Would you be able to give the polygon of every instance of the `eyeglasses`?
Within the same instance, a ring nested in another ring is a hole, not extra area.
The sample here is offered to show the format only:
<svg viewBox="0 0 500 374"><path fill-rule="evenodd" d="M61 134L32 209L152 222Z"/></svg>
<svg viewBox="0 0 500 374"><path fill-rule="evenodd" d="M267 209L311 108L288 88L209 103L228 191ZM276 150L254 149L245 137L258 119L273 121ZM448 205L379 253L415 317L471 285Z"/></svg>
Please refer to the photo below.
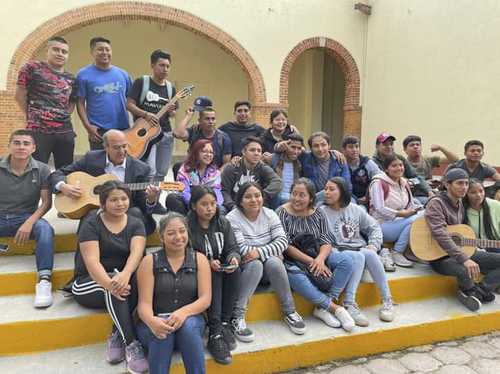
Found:
<svg viewBox="0 0 500 374"><path fill-rule="evenodd" d="M205 154L212 154L213 156L214 152L213 151L207 150L201 150L200 153Z"/></svg>

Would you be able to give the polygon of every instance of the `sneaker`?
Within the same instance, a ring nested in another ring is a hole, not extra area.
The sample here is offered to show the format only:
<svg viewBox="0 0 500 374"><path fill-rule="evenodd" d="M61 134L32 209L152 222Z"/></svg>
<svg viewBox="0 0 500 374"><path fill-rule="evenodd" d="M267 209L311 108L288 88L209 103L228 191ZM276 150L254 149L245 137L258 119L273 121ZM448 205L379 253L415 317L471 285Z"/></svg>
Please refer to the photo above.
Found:
<svg viewBox="0 0 500 374"><path fill-rule="evenodd" d="M247 327L246 322L244 318L237 318L232 321L232 325L234 334L237 339L243 342L250 342L254 341L255 337L252 331Z"/></svg>
<svg viewBox="0 0 500 374"><path fill-rule="evenodd" d="M139 341L135 340L131 343L125 347L125 357L127 365L127 371L132 374L142 374L147 372L149 368L147 359L145 357L143 349Z"/></svg>
<svg viewBox="0 0 500 374"><path fill-rule="evenodd" d="M220 364L227 365L231 363L232 359L230 351L222 335L223 334L219 334L214 336L210 336L207 344L207 348L210 353L216 362Z"/></svg>
<svg viewBox="0 0 500 374"><path fill-rule="evenodd" d="M223 338L227 345L230 351L232 351L236 349L237 345L237 343L233 332L228 322L223 322L222 325L222 334Z"/></svg>
<svg viewBox="0 0 500 374"><path fill-rule="evenodd" d="M402 267L409 268L413 267L413 262L409 261L402 253L396 252L393 251L392 255L394 263L398 266Z"/></svg>
<svg viewBox="0 0 500 374"><path fill-rule="evenodd" d="M353 303L355 304L344 304L344 306L347 311L354 321L356 325L361 327L365 327L369 325L369 321L366 316L362 313L357 304Z"/></svg>
<svg viewBox="0 0 500 374"><path fill-rule="evenodd" d="M106 354L106 361L111 364L117 364L121 362L125 359L125 344L117 329L108 337L107 343Z"/></svg>
<svg viewBox="0 0 500 374"><path fill-rule="evenodd" d="M393 259L388 248L383 248L379 253L380 258L386 272L395 272L396 270Z"/></svg>
<svg viewBox="0 0 500 374"><path fill-rule="evenodd" d="M350 332L354 329L355 325L355 322L345 308L341 307L338 307L335 312L335 316L340 322L342 327L345 331Z"/></svg>
<svg viewBox="0 0 500 374"><path fill-rule="evenodd" d="M495 300L495 294L485 286L483 282L477 284L477 290L480 294L482 297L481 296L481 301L487 303L491 302Z"/></svg>
<svg viewBox="0 0 500 374"><path fill-rule="evenodd" d="M51 306L53 302L52 290L52 286L51 282L43 279L38 283L36 285L34 304L34 308L45 308Z"/></svg>
<svg viewBox="0 0 500 374"><path fill-rule="evenodd" d="M323 321L326 325L336 328L341 327L341 324L339 320L329 311L322 308L316 307L313 311L313 316Z"/></svg>
<svg viewBox="0 0 500 374"><path fill-rule="evenodd" d="M388 299L383 301L383 305L379 311L379 318L381 321L388 322L392 322L394 319L394 309L392 299Z"/></svg>
<svg viewBox="0 0 500 374"><path fill-rule="evenodd" d="M302 317L296 312L294 312L285 316L284 320L292 332L298 335L303 335L306 331L306 327Z"/></svg>
<svg viewBox="0 0 500 374"><path fill-rule="evenodd" d="M482 305L480 300L479 299L475 289L473 287L473 289L465 291L461 290L458 290L457 295L458 300L471 311L475 311L479 310Z"/></svg>

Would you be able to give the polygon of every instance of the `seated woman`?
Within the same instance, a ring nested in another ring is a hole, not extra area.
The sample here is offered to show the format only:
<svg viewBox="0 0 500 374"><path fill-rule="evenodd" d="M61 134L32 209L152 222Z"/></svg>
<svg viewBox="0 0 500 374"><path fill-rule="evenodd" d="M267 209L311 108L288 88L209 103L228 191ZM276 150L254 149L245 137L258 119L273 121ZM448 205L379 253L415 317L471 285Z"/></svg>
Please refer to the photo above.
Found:
<svg viewBox="0 0 500 374"><path fill-rule="evenodd" d="M351 331L354 327L354 321L345 309L339 305L338 299L351 276L352 270L352 259L342 252L332 251L331 240L328 233L328 224L322 211L315 208L315 198L316 192L313 184L308 178L300 178L292 184L290 200L278 209L277 213L282 223L290 243L285 253L286 258L285 263L291 288L316 306L312 314L330 327L342 327L347 331ZM311 234L314 238L319 249L315 257L308 255L296 242L300 236L304 237L305 234ZM333 281L327 291L322 291L308 276L307 271L311 272L316 276L333 277ZM301 264L308 266L308 270L303 269Z"/></svg>
<svg viewBox="0 0 500 374"><path fill-rule="evenodd" d="M220 171L214 163L214 153L211 141L206 139L200 139L191 146L186 160L181 166L177 175L177 181L184 183L184 189L182 193L171 193L167 195L165 204L168 211L174 211L186 215L188 211L191 194L191 187L201 185L211 187L215 192L219 209L223 210L223 198L221 188L221 175ZM220 214L226 214L224 209Z"/></svg>
<svg viewBox="0 0 500 374"><path fill-rule="evenodd" d="M465 223L472 227L478 239L500 240L500 202L496 200L485 197L485 190L481 182L476 179L471 179L469 182L469 188L466 196L464 199L464 207L466 210ZM485 248L487 251L500 253L500 248Z"/></svg>
<svg viewBox="0 0 500 374"><path fill-rule="evenodd" d="M78 235L79 246L75 258L75 277L72 287L72 292L76 301L82 306L90 308L106 308L110 314L114 325L112 333L108 339L107 346L106 360L113 365L126 359L128 372L139 373L147 372L148 366L141 345L137 339L132 314L137 304L137 292L135 272L143 256L145 245L145 229L142 220L127 214L130 202L130 190L120 182L116 181L108 181L101 186L99 196L101 209L88 214L82 222Z"/></svg>
<svg viewBox="0 0 500 374"><path fill-rule="evenodd" d="M382 232L378 223L361 207L351 202L351 196L343 179L339 177L334 177L325 184L325 204L321 208L327 219L330 233L334 241L334 246L345 253L358 255L353 258L353 273L345 290L344 305L358 326L368 326L369 321L359 309L355 301L355 297L362 275L365 264L368 271L379 289L382 299L382 307L379 311L379 317L382 321L389 322L394 319L392 298L383 264L377 254L382 244Z"/></svg>
<svg viewBox="0 0 500 374"><path fill-rule="evenodd" d="M163 248L159 251L145 257L141 263L137 273L139 292L138 312L140 320L137 328L139 339L148 351L149 374L163 374L169 372L174 347L180 350L186 374L205 374L205 364L203 334L205 325L202 313L209 307L211 296L210 265L204 255L193 250L189 245L187 222L183 216L171 211L159 223L159 233Z"/></svg>
<svg viewBox="0 0 500 374"><path fill-rule="evenodd" d="M418 201L414 199L408 182L404 177L404 166L402 161L397 157L393 155L386 157L383 164L384 172L374 176L369 188L370 206L370 215L376 219L381 226L384 242L393 242L394 246L391 260L391 254L385 247L380 253L385 266L393 260L396 265L403 267L412 267L413 263L407 259L403 254L409 243L411 224L418 218L423 215L423 207Z"/></svg>
<svg viewBox="0 0 500 374"><path fill-rule="evenodd" d="M209 337L207 347L217 363L228 364L232 361L230 351L236 349L236 341L231 329L230 322L239 289L239 280L241 272L239 268L240 259L239 250L231 225L227 219L219 214L216 201L216 195L212 188L203 186L195 186L192 190L190 208L187 218L191 243L194 249L202 253L208 258L212 272L212 299L208 314Z"/></svg>
<svg viewBox="0 0 500 374"><path fill-rule="evenodd" d="M236 338L243 342L250 342L254 340L254 333L246 326L245 315L249 300L255 291L262 279L269 281L272 287L278 296L284 316L284 320L294 334L304 334L306 330L302 317L296 311L294 302L282 256L283 251L287 249L288 243L286 235L278 217L274 211L263 206L263 196L261 187L256 182L245 182L238 190L235 200L237 208L233 210L226 216L233 228L242 258L242 264L239 293L233 313L233 328Z"/></svg>
<svg viewBox="0 0 500 374"><path fill-rule="evenodd" d="M270 127L262 134L261 140L263 145L262 150L264 158L269 157L274 153L274 147L276 143L288 140L288 136L293 133L299 133L296 127L288 123L288 115L286 111L282 109L276 109L271 112L270 117Z"/></svg>

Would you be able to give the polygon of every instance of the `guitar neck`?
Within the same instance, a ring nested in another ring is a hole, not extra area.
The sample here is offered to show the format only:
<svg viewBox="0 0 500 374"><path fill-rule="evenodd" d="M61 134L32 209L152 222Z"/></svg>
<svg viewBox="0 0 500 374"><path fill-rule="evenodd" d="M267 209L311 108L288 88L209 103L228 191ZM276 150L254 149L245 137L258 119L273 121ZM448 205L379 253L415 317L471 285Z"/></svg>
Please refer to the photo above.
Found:
<svg viewBox="0 0 500 374"><path fill-rule="evenodd" d="M150 185L159 186L161 182L162 181L150 181L152 182L147 182L129 183L125 185L132 191L143 190L144 190Z"/></svg>
<svg viewBox="0 0 500 374"><path fill-rule="evenodd" d="M484 248L500 248L500 240L479 239L462 238L461 241L463 245Z"/></svg>
<svg viewBox="0 0 500 374"><path fill-rule="evenodd" d="M168 107L168 106L176 103L179 99L180 98L176 95L167 103L165 104L159 112L157 112L156 116L160 119L167 113Z"/></svg>

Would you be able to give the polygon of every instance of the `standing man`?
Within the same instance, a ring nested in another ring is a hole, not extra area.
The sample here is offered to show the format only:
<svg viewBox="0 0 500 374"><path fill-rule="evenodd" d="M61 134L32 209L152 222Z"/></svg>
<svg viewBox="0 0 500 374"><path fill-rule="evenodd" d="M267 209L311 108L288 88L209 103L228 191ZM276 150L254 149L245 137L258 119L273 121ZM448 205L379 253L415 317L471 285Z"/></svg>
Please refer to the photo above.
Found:
<svg viewBox="0 0 500 374"><path fill-rule="evenodd" d="M94 63L83 68L79 71L76 78L78 90L77 112L89 136L89 144L91 150L103 149L102 138L105 132L111 129L118 129L123 130L129 128L129 119L126 104L126 98L131 85L131 80L129 75L126 71L111 64L112 54L111 41L102 37L93 37L90 42L90 48Z"/></svg>
<svg viewBox="0 0 500 374"><path fill-rule="evenodd" d="M75 77L64 68L69 56L69 47L67 42L64 38L56 36L51 38L47 43L47 50L46 61L31 61L25 64L21 69L18 76L15 98L20 108L26 116L28 129L32 130L36 143L36 149L33 154L34 158L44 163L48 163L51 153L54 158L55 169L73 163L75 133L72 128L71 117L76 99Z"/></svg>
<svg viewBox="0 0 500 374"><path fill-rule="evenodd" d="M30 239L34 239L36 243L35 248L36 265L38 274L35 295L34 306L38 308L48 307L53 303L51 278L53 263L54 231L48 222L42 218L51 207L52 201L49 185L50 170L48 165L36 160L32 156L36 148L34 136L30 130L21 129L13 132L10 137L8 146L9 154L0 161L0 236L14 237L14 241L18 244L23 244Z"/></svg>
<svg viewBox="0 0 500 374"><path fill-rule="evenodd" d="M491 166L481 161L484 154L484 144L478 140L470 140L464 144L464 152L465 158L458 161L453 164L450 164L447 170L454 168L460 168L465 171L466 171L470 178L474 178L480 180L482 183L486 178L491 178L498 182L500 179L500 174Z"/></svg>
<svg viewBox="0 0 500 374"><path fill-rule="evenodd" d="M171 105L167 103L176 95L176 88L167 79L171 65L171 55L161 50L154 50L150 57L152 76L146 75L135 80L128 95L127 102L127 109L134 115L134 121L141 117L147 120L152 125L161 127L162 132L148 151L143 158L151 168L156 180L163 181L168 171L173 151L174 141L170 119L175 115L177 105ZM166 105L170 107L162 118L159 118L155 115Z"/></svg>
<svg viewBox="0 0 500 374"><path fill-rule="evenodd" d="M235 158L234 162L238 162L241 157L243 147L242 142L243 139L250 136L261 138L265 131L263 127L255 123L251 123L251 105L249 101L237 101L234 105L235 122L228 122L219 127L219 129L228 135L232 144L232 157Z"/></svg>

